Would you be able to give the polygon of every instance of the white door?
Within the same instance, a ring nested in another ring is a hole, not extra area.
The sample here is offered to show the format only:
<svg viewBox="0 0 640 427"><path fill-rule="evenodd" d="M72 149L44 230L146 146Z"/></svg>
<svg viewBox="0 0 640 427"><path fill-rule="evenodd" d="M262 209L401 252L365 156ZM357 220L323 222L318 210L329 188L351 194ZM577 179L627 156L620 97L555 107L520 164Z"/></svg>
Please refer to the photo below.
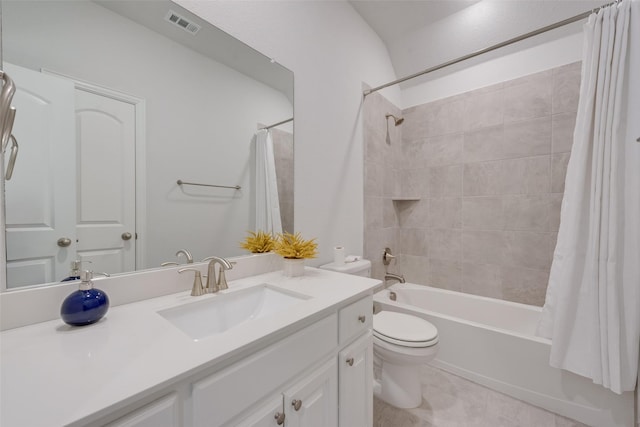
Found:
<svg viewBox="0 0 640 427"><path fill-rule="evenodd" d="M369 332L339 353L339 425L350 427L370 427L373 423L373 391L372 386L373 364L372 336Z"/></svg>
<svg viewBox="0 0 640 427"><path fill-rule="evenodd" d="M69 81L5 63L5 69L17 84L17 90L12 103L17 110L13 132L20 146L12 180L5 182L7 264L7 287L11 288L60 280L66 277L76 252L76 205L74 110L74 85ZM58 239L68 239L69 246L58 246Z"/></svg>
<svg viewBox="0 0 640 427"><path fill-rule="evenodd" d="M78 259L92 261L87 265L92 270L100 272L117 273L135 270L135 248L136 242L135 219L135 177L136 119L135 108L133 104L104 95L76 88L76 130L78 149L77 154L78 164L77 237L78 241L77 252Z"/></svg>
<svg viewBox="0 0 640 427"><path fill-rule="evenodd" d="M336 426L338 421L337 406L337 368L335 359L332 360L312 372L297 384L284 393L285 423L286 427L319 427Z"/></svg>

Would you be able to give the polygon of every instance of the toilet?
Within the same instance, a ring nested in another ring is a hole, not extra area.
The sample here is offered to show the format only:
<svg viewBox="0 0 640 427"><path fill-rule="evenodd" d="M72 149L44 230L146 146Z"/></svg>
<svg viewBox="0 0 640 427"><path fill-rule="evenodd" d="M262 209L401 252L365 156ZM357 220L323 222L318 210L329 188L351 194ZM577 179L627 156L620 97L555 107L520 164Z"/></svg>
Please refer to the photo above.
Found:
<svg viewBox="0 0 640 427"><path fill-rule="evenodd" d="M421 318L407 314L383 310L373 316L373 341L374 363L376 374L374 385L374 394L384 401L398 408L416 408L422 403L421 378L420 366L430 361L436 356L438 349L438 332L436 326ZM370 277L371 269L371 263L367 260L359 260L351 263L339 264L332 263L321 266L320 268L355 275Z"/></svg>

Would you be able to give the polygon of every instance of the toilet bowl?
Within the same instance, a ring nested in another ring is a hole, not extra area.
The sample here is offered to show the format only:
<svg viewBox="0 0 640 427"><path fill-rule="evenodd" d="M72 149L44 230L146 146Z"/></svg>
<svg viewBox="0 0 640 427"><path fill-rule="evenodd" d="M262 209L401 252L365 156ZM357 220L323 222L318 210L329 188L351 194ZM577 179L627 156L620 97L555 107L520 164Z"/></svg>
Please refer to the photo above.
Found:
<svg viewBox="0 0 640 427"><path fill-rule="evenodd" d="M374 394L381 399L390 404L399 408L415 408L422 403L420 366L434 358L438 349L438 332L435 326L427 321L416 316L401 313L386 311L381 311L373 316L373 346L375 371L379 370L380 374L376 376L374 384ZM350 263L332 263L321 266L320 268L359 276L370 277L371 267L371 262L363 259Z"/></svg>
<svg viewBox="0 0 640 427"><path fill-rule="evenodd" d="M434 325L425 320L415 316L401 313L386 311L381 311L373 316L373 348L375 360L380 369L379 378L375 378L374 394L384 401L399 408L414 408L419 406L422 402L420 366L430 361L436 356L438 349L438 332Z"/></svg>

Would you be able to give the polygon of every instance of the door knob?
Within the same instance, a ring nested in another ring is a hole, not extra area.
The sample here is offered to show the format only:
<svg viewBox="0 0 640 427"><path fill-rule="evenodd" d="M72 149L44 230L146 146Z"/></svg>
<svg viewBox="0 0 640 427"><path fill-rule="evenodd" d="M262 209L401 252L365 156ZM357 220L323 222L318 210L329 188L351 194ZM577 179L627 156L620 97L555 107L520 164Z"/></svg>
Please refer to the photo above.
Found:
<svg viewBox="0 0 640 427"><path fill-rule="evenodd" d="M67 247L71 245L71 239L70 239L66 237L62 237L57 240L57 245L60 247Z"/></svg>
<svg viewBox="0 0 640 427"><path fill-rule="evenodd" d="M299 411L301 407L302 401L300 400L293 400L292 403L292 405L296 411Z"/></svg>
<svg viewBox="0 0 640 427"><path fill-rule="evenodd" d="M126 241L131 239L132 238L132 234L128 232L123 232L121 236L122 240L124 240Z"/></svg>

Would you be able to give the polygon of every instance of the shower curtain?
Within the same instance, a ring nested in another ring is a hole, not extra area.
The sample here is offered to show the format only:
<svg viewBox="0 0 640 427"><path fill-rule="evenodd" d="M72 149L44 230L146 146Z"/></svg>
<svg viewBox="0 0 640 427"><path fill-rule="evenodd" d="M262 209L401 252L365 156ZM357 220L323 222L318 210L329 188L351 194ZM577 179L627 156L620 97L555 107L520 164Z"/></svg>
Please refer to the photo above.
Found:
<svg viewBox="0 0 640 427"><path fill-rule="evenodd" d="M270 132L267 130L261 130L256 134L255 141L255 158L256 162L255 166L256 176L256 219L255 230L273 234L282 233L281 217L277 184L273 144Z"/></svg>
<svg viewBox="0 0 640 427"><path fill-rule="evenodd" d="M634 390L638 371L638 357L640 341L640 142L635 141L640 138L640 0L624 0L590 16L584 27L584 45L580 94L572 152L568 166L561 212L561 223L551 269L546 299L538 329L538 334L552 339L550 365L587 377L617 393Z"/></svg>

